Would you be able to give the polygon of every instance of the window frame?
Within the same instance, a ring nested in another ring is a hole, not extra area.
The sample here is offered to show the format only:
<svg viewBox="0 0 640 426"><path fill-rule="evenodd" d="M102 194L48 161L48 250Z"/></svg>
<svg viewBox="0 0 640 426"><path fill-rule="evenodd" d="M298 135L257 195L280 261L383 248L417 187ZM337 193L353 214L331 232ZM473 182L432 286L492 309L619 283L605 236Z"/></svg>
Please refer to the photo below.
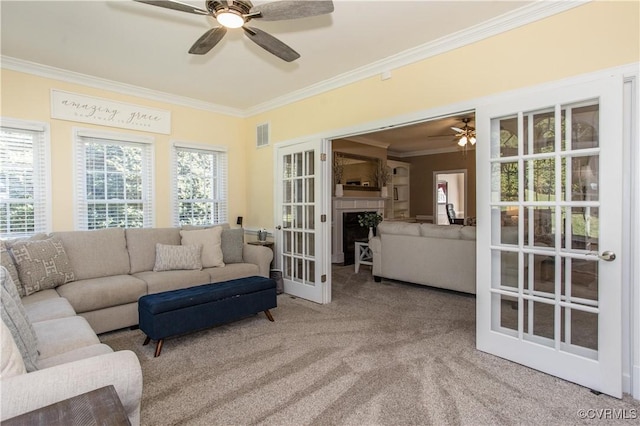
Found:
<svg viewBox="0 0 640 426"><path fill-rule="evenodd" d="M143 161L142 179L143 227L155 227L155 139L151 136L144 136L118 132L104 131L82 128L73 128L74 181L77 187L74 193L74 229L79 230L89 230L87 193L86 186L87 179L86 168L86 152L84 145L88 139L99 140L125 146L139 145L142 149ZM98 230L107 228L94 228Z"/></svg>
<svg viewBox="0 0 640 426"><path fill-rule="evenodd" d="M51 184L52 178L51 155L51 140L50 127L49 123L30 120L25 120L7 117L0 117L0 127L32 132L38 132L41 134L40 141L36 141L40 146L41 153L34 161L34 193L37 192L41 194L34 195L34 232L24 232L6 233L0 234L0 238L10 238L31 236L40 233L49 233L52 229L52 207ZM40 201L36 201L39 197Z"/></svg>
<svg viewBox="0 0 640 426"><path fill-rule="evenodd" d="M228 179L229 170L228 165L228 147L219 145L212 145L182 141L172 141L171 146L171 157L170 161L171 173L171 218L173 226L180 227L187 225L180 223L178 191L177 184L178 184L177 155L180 150L187 151L193 151L217 155L219 172L218 179L218 190L223 201L217 201L223 206L218 206L218 212L222 211L223 214L218 213L218 222L209 224L217 224L228 223L229 217L229 202Z"/></svg>

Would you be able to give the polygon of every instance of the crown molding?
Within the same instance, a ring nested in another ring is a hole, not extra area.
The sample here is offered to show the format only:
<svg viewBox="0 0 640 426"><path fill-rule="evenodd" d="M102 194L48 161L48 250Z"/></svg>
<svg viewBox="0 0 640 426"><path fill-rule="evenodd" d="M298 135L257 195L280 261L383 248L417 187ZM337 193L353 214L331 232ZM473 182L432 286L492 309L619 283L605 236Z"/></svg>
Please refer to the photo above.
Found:
<svg viewBox="0 0 640 426"><path fill-rule="evenodd" d="M0 59L2 68L34 75L63 81L109 91L182 106L236 117L245 118L246 114L240 109L227 107L211 103L136 86L75 72L2 55Z"/></svg>
<svg viewBox="0 0 640 426"><path fill-rule="evenodd" d="M246 109L233 108L114 81L5 56L0 56L1 68L17 71L109 91L231 116L245 118L258 114L372 77L376 75L444 53L557 14L592 1L593 0L571 0L567 1L538 1L479 24L422 45L404 51L384 59L265 102Z"/></svg>
<svg viewBox="0 0 640 426"><path fill-rule="evenodd" d="M384 59L343 74L246 109L244 113L248 116L255 115L335 89L387 72L393 69L408 65L485 39L560 13L590 2L593 0L571 0L569 1L537 1L489 20L422 45L404 51Z"/></svg>

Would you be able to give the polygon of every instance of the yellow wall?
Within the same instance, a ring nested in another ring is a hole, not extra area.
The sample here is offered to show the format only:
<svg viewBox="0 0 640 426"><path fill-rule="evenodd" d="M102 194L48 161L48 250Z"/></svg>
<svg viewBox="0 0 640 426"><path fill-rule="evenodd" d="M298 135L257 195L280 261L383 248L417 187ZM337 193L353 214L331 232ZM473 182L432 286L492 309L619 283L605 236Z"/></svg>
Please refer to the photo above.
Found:
<svg viewBox="0 0 640 426"><path fill-rule="evenodd" d="M52 180L52 226L54 231L74 230L72 209L74 197L73 150L72 129L75 127L149 136L155 138L155 187L156 227L171 227L170 170L170 141L177 140L228 147L230 177L229 182L229 222L234 223L237 215L245 216L247 211L246 179L247 167L245 160L246 146L243 142L246 138L243 120L200 110L125 95L7 70L2 70L1 116L49 123L51 132ZM50 92L51 88L171 111L172 134L168 135L136 131L67 121L50 118Z"/></svg>
<svg viewBox="0 0 640 426"><path fill-rule="evenodd" d="M273 144L323 132L353 126L502 92L639 61L640 60L639 2L595 2L586 4L543 20L437 56L392 71L392 79L383 81L377 76L273 110L249 118L246 122L249 131L254 131L256 124L270 121L272 144L269 148L257 150L249 148L247 152L248 162L254 165L253 174L249 179L247 223L269 227L273 226Z"/></svg>
<svg viewBox="0 0 640 426"><path fill-rule="evenodd" d="M529 25L417 63L393 70L391 79L382 81L377 76L245 119L134 97L3 69L1 80L1 116L48 122L51 126L52 147L53 231L73 230L73 219L68 210L73 202L72 144L71 127L96 128L101 127L50 119L50 89L52 88L172 111L172 135L149 134L156 140L156 226L170 226L169 159L169 141L173 139L229 146L229 186L230 200L229 219L233 224L237 215L243 215L247 227L273 227L274 165L273 144L314 134L362 124L510 90L638 61L640 60L639 1L628 2L593 2ZM255 148L255 125L269 121L271 125L272 145L259 149ZM101 128L105 130L138 133L121 129Z"/></svg>

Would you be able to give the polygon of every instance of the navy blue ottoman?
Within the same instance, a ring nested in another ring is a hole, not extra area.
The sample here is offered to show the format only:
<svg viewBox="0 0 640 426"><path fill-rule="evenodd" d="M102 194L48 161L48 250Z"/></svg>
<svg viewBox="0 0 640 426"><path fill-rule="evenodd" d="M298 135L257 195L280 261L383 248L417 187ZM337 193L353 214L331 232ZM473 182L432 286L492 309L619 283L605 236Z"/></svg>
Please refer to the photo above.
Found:
<svg viewBox="0 0 640 426"><path fill-rule="evenodd" d="M258 276L254 276L218 283L214 283L142 296L138 299L139 322L140 329L146 334L145 345L152 339L157 341L155 353L155 357L159 356L165 338L204 329L219 324L230 322L263 311L270 321L274 321L269 309L277 307L276 290L276 284L275 280Z"/></svg>

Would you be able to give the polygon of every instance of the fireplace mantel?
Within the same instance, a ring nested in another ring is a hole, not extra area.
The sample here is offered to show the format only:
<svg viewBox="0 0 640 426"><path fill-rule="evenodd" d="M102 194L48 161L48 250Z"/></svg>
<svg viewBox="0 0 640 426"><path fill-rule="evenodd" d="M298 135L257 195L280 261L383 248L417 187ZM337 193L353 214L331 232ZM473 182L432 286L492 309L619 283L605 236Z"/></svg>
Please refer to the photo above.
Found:
<svg viewBox="0 0 640 426"><path fill-rule="evenodd" d="M386 199L379 197L332 197L332 263L344 263L343 242L343 212L375 211L382 215L384 214L384 210Z"/></svg>

